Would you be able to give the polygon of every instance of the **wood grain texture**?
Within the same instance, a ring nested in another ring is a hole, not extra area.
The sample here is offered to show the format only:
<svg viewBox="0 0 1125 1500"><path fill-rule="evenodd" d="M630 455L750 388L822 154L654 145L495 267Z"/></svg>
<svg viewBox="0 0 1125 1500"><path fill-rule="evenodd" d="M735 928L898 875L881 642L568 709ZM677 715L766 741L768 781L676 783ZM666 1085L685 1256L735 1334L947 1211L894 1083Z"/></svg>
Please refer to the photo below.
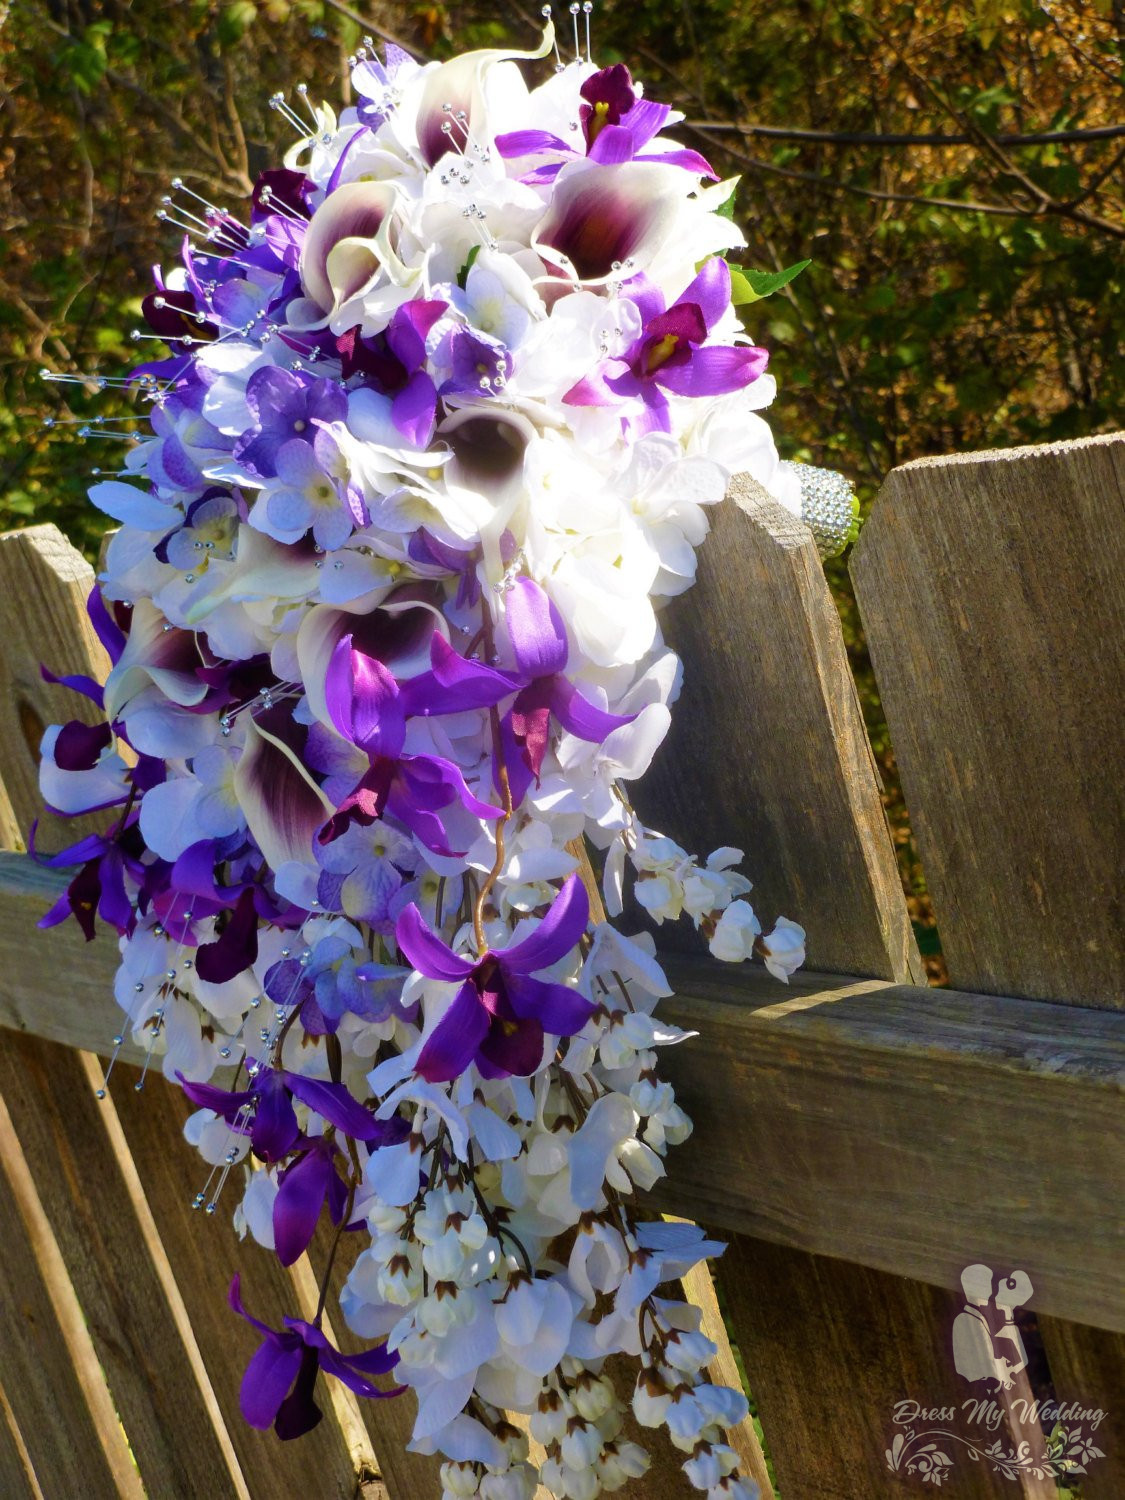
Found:
<svg viewBox="0 0 1125 1500"><path fill-rule="evenodd" d="M962 1267L974 1261L1029 1267L1041 1310L1119 1329L1125 1326L1125 1110L1125 1025L1119 1014L939 990L796 975L787 991L752 970L682 960L666 965L677 995L662 1008L671 1019L702 1034L666 1055L664 1065L697 1130L671 1157L669 1181L656 1194L671 1210L776 1242L956 1289ZM1080 1254L1075 1247L1074 1222L1082 1223Z"/></svg>
<svg viewBox="0 0 1125 1500"><path fill-rule="evenodd" d="M1125 433L1066 443L910 463L889 475L852 556L851 571L922 862L932 894L951 982L959 987L1091 1005L1125 1006L1125 923L1122 919L1121 873L1125 863L1125 779L1120 775L1125 684Z"/></svg>
<svg viewBox="0 0 1125 1500"><path fill-rule="evenodd" d="M745 849L755 908L766 926L782 914L806 926L809 965L821 970L901 980L924 979L904 901L874 765L835 610L811 533L746 476L734 479L726 502L712 513L712 533L699 554L698 586L672 602L661 616L663 635L685 661L684 689L673 710L672 727L647 776L630 791L644 820L702 856L724 844ZM659 933L662 945L684 942L675 923Z"/></svg>
<svg viewBox="0 0 1125 1500"><path fill-rule="evenodd" d="M0 1493L8 1500L46 1500L36 1475L29 1452L6 1392L0 1382Z"/></svg>
<svg viewBox="0 0 1125 1500"><path fill-rule="evenodd" d="M699 1036L665 1052L661 1065L696 1122L694 1135L669 1155L669 1177L653 1196L664 1208L706 1224L955 1288L962 1267L974 1260L1029 1267L1042 1311L1125 1330L1123 1089L1125 1085L1125 1019L1120 1013L801 972L785 987L760 969L666 955L666 969L677 994L661 1012ZM116 950L108 939L88 946L60 930L34 936L33 919L57 887L59 875L35 870L23 856L0 855L0 1025L107 1049L118 1013L110 995ZM39 956L49 937L59 956L53 970ZM1075 1222L1081 1223L1081 1256L1075 1252Z"/></svg>
<svg viewBox="0 0 1125 1500"><path fill-rule="evenodd" d="M1101 1409L1106 1418L1095 1428L1090 1420L1079 1417L1065 1426L1080 1426L1106 1456L1093 1461L1082 1479L1081 1500L1119 1500L1125 1485L1125 1335L1088 1328L1048 1317L1039 1319L1057 1401L1063 1404L1075 1402L1088 1409Z"/></svg>
<svg viewBox="0 0 1125 1500"><path fill-rule="evenodd" d="M131 1199L131 1187L107 1130L80 1055L70 1048L12 1035L0 1050L0 1088L83 1311L90 1336L148 1493L209 1500L216 1492L246 1495L228 1437L210 1391L203 1391L171 1309Z"/></svg>
<svg viewBox="0 0 1125 1500"><path fill-rule="evenodd" d="M259 1344L259 1336L227 1307L227 1291L235 1271L243 1272L243 1299L249 1311L276 1329L283 1315L298 1315L294 1285L273 1256L250 1242L240 1243L229 1226L239 1189L233 1180L213 1219L191 1209L191 1200L208 1170L181 1135L190 1107L179 1091L151 1073L143 1093L134 1091L135 1071L119 1067L113 1075L111 1093L162 1241L169 1246L178 1285L252 1500L352 1500L358 1480L346 1436L339 1427L331 1401L320 1394L324 1418L315 1430L300 1441L282 1445L272 1431L260 1432L245 1424L239 1412L239 1391L243 1370Z"/></svg>
<svg viewBox="0 0 1125 1500"><path fill-rule="evenodd" d="M0 657L0 763L7 804L0 803L0 828L6 841L26 832L33 818L40 816L39 843L47 851L65 846L105 823L104 814L65 820L43 811L38 785L38 746L47 725L74 719L96 724L101 714L90 701L62 687L42 682L40 664L57 673L84 673L103 681L110 663L85 614L85 599L95 579L92 568L53 524L0 535L0 637L5 645Z"/></svg>
<svg viewBox="0 0 1125 1500"><path fill-rule="evenodd" d="M770 1442L781 1495L807 1500L897 1500L918 1490L900 1474L890 1473L885 1456L895 1434L894 1407L899 1400L913 1399L934 1407L960 1404L968 1390L954 1373L949 1345L950 1327L961 1302L940 1289L740 1237L719 1264L718 1277L730 1307L767 1435L783 1433L784 1442ZM1020 1488L958 1454L954 1480L941 1490L961 1500L1012 1500Z"/></svg>
<svg viewBox="0 0 1125 1500"><path fill-rule="evenodd" d="M78 1301L3 1100L0 1095L0 1222L3 1226L3 1274L0 1279L0 1360L12 1431L21 1437L28 1463L46 1496L95 1495L122 1500L145 1500L140 1480L133 1464Z"/></svg>

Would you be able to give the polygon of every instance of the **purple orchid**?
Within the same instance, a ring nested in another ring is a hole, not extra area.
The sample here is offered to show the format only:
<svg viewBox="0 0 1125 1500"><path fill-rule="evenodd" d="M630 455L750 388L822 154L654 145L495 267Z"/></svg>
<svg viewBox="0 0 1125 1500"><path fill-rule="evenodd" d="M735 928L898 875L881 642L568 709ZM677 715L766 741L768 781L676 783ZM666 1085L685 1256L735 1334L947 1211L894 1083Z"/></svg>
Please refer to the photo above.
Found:
<svg viewBox="0 0 1125 1500"><path fill-rule="evenodd" d="M57 901L37 922L38 928L45 929L58 925L73 915L88 942L96 936L95 914L124 935L135 923L135 910L125 884L126 873L139 884L145 871L139 855L144 851L136 835L134 822L130 829L129 852L117 838L94 833L52 857L36 857L32 840L31 855L40 863L51 868L81 866Z"/></svg>
<svg viewBox="0 0 1125 1500"><path fill-rule="evenodd" d="M506 623L515 661L523 684L501 726L506 763L514 806L520 806L533 778L538 781L549 738L549 725L552 715L567 733L598 744L613 731L631 722L636 715L615 715L592 704L564 675L570 651L565 626L559 611L539 585L527 577L519 577L506 595Z"/></svg>
<svg viewBox="0 0 1125 1500"><path fill-rule="evenodd" d="M230 919L217 939L198 948L195 959L196 973L204 982L219 985L227 983L252 966L258 955L258 914L256 910L254 889L247 887L239 894Z"/></svg>
<svg viewBox="0 0 1125 1500"><path fill-rule="evenodd" d="M332 1141L323 1136L308 1139L306 1147L280 1174L272 1213L275 1253L283 1266L292 1266L310 1245L326 1201L333 1224L340 1225L347 1211L348 1190L336 1167L339 1152Z"/></svg>
<svg viewBox="0 0 1125 1500"><path fill-rule="evenodd" d="M396 923L396 941L402 953L422 976L461 984L448 1010L424 1044L414 1067L417 1074L430 1083L451 1082L473 1063L484 1078L532 1075L542 1062L545 1035L570 1036L583 1029L595 1007L573 988L531 977L538 971L550 967L572 951L588 925L590 903L578 875L571 875L536 931L515 946L489 951L475 962L453 952L424 920L415 904L407 907Z"/></svg>
<svg viewBox="0 0 1125 1500"><path fill-rule="evenodd" d="M309 198L315 191L315 184L300 171L280 168L262 172L257 178L251 199L252 215L255 222L275 214L278 206L292 215L303 217L307 215Z"/></svg>
<svg viewBox="0 0 1125 1500"><path fill-rule="evenodd" d="M671 147L661 152L643 150L666 125L672 112L670 106L640 98L636 91L629 69L623 64L614 64L586 78L579 92L583 101L579 110L586 155L591 160L606 164L638 160L677 166L695 175L717 180L717 175L705 158L691 149ZM500 155L508 159L546 155L553 159L539 164L522 178L530 184L547 184L554 180L563 166L577 154L571 143L545 130L527 129L499 135L495 142Z"/></svg>
<svg viewBox="0 0 1125 1500"><path fill-rule="evenodd" d="M415 446L426 447L433 436L438 392L426 367L427 358L426 339L433 326L446 310L448 304L438 300L416 299L399 306L383 333L371 339L361 338L358 326L339 336L336 345L345 379L357 373L363 374L381 393L391 396L391 422Z"/></svg>
<svg viewBox="0 0 1125 1500"><path fill-rule="evenodd" d="M720 256L708 260L681 296L667 309L660 291L644 277L637 277L622 290L637 306L642 316L642 332L622 357L607 359L564 395L564 403L579 406L615 406L631 398L643 401L647 412L641 428L670 430L667 393L690 397L719 395L739 390L755 381L766 370L768 352L755 346L707 345L706 338L730 305L730 269Z"/></svg>
<svg viewBox="0 0 1125 1500"><path fill-rule="evenodd" d="M313 379L271 365L254 372L246 386L246 401L256 425L235 444L234 458L252 468L263 477L272 477L278 473L278 460L286 445L295 438L310 444L315 433L314 423L343 421L347 413L347 396L336 382L325 378Z"/></svg>
<svg viewBox="0 0 1125 1500"><path fill-rule="evenodd" d="M477 818L496 819L502 810L478 799L470 792L457 765L434 755L404 755L406 702L396 680L383 663L355 649L351 634L344 636L334 649L324 685L328 714L339 733L369 756L369 769L321 830L318 839L324 844L339 836L353 821L368 825L388 812L435 853L451 856L448 831L439 813L456 803ZM422 700L415 690L409 699L413 713L423 712Z"/></svg>
<svg viewBox="0 0 1125 1500"><path fill-rule="evenodd" d="M284 1330L275 1330L246 1312L241 1300L240 1275L235 1275L227 1297L232 1310L263 1335L263 1341L244 1372L240 1394L241 1411L248 1424L263 1431L272 1425L280 1439L294 1439L313 1429L323 1416L313 1397L319 1370L338 1379L356 1394L369 1398L384 1398L400 1394L402 1387L380 1390L369 1377L389 1373L398 1363L398 1354L387 1349L385 1342L359 1355L344 1355L333 1347L319 1327L303 1320L284 1317Z"/></svg>
<svg viewBox="0 0 1125 1500"><path fill-rule="evenodd" d="M246 1090L225 1090L210 1084L191 1081L176 1073L186 1096L199 1107L212 1110L240 1134L249 1134L252 1151L267 1164L284 1159L298 1142L300 1131L292 1100L297 1099L344 1135L376 1145L394 1144L404 1136L402 1120L379 1121L358 1103L344 1085L320 1080L282 1069L259 1066L251 1060L250 1067L259 1067Z"/></svg>

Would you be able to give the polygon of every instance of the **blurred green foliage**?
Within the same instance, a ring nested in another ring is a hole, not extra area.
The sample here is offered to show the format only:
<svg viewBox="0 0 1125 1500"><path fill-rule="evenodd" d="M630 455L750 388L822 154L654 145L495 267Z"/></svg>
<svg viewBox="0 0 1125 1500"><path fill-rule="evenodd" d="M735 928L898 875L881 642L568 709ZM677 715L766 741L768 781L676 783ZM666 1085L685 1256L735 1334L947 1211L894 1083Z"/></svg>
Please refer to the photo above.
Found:
<svg viewBox="0 0 1125 1500"><path fill-rule="evenodd" d="M734 213L747 234L746 267L775 273L811 256L810 269L743 313L781 383L773 421L784 455L835 466L857 477L866 506L890 466L923 455L1076 437L1115 425L1125 389L1125 233L1122 197L1125 139L1084 136L1035 144L1006 144L1011 135L1084 132L1121 123L1123 0L787 0L604 0L592 18L597 61L626 60L653 95L670 100L687 116L677 133L710 156L723 177L741 175ZM235 204L291 139L267 98L306 79L312 96L346 101L346 59L370 25L431 57L462 47L527 42L539 24L538 5L407 3L356 9L338 0L22 0L0 30L0 520L6 527L51 519L92 554L102 523L83 500L92 467L116 468L121 446L79 439L81 422L116 408L91 387L43 385L39 369L116 373L136 356L130 339L150 265L173 248L154 214L173 174L220 203ZM904 878L936 975L941 964L844 563L829 566L903 857ZM569 55L570 17L558 6L559 34ZM753 133L756 126L805 133L792 139Z"/></svg>

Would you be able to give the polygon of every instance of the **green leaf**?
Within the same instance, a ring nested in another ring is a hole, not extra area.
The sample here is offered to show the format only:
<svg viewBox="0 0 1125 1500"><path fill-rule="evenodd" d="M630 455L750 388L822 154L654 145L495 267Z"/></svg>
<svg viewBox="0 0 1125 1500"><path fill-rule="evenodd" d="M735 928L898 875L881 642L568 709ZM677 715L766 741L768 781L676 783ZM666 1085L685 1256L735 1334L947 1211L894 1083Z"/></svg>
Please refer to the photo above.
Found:
<svg viewBox="0 0 1125 1500"><path fill-rule="evenodd" d="M460 271L457 278L459 286L463 291L466 287L468 274L472 268L480 252L481 247L478 243L471 247L465 262Z"/></svg>
<svg viewBox="0 0 1125 1500"><path fill-rule="evenodd" d="M225 48L237 45L256 21L258 12L252 0L234 0L234 3L226 5L220 13L216 29L220 45Z"/></svg>
<svg viewBox="0 0 1125 1500"><path fill-rule="evenodd" d="M729 195L715 211L719 216L731 221L735 219L735 203L738 181L737 177L731 180Z"/></svg>
<svg viewBox="0 0 1125 1500"><path fill-rule="evenodd" d="M732 301L734 305L748 304L772 295L789 283L810 265L811 261L806 259L777 272L769 272L731 267L732 289Z"/></svg>

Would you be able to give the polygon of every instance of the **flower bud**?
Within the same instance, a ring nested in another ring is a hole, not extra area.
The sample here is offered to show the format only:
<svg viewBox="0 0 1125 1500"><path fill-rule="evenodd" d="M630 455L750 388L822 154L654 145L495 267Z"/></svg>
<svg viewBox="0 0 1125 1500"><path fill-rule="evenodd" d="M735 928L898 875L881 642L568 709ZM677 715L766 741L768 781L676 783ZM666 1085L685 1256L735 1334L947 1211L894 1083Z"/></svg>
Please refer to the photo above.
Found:
<svg viewBox="0 0 1125 1500"><path fill-rule="evenodd" d="M604 1490L615 1491L623 1487L630 1479L639 1478L646 1472L651 1461L650 1455L638 1444L631 1442L609 1443L598 1463L598 1471Z"/></svg>
<svg viewBox="0 0 1125 1500"><path fill-rule="evenodd" d="M574 1408L556 1389L545 1389L538 1397L537 1410L532 1413L529 1424L532 1437L543 1446L547 1446L561 1438L566 1429L567 1422L574 1414Z"/></svg>
<svg viewBox="0 0 1125 1500"><path fill-rule="evenodd" d="M639 1424L646 1427L658 1427L663 1423L671 1401L671 1395L657 1374L650 1370L642 1370L639 1375L632 1400L632 1407L634 1415Z"/></svg>
<svg viewBox="0 0 1125 1500"><path fill-rule="evenodd" d="M602 1449L602 1437L596 1426L587 1423L577 1415L567 1423L566 1431L560 1441L560 1452L564 1464L573 1469L584 1469L596 1463Z"/></svg>
<svg viewBox="0 0 1125 1500"><path fill-rule="evenodd" d="M694 1393L697 1400L710 1417L711 1421L725 1428L735 1427L746 1418L749 1409L747 1400L743 1393L726 1386L718 1386L705 1383L696 1387Z"/></svg>
<svg viewBox="0 0 1125 1500"><path fill-rule="evenodd" d="M733 1475L723 1479L715 1486L708 1490L706 1500L760 1500L760 1490L755 1482L739 1475Z"/></svg>
<svg viewBox="0 0 1125 1500"><path fill-rule="evenodd" d="M504 1471L487 1473L482 1480L478 1491L472 1492L480 1495L481 1500L532 1500L537 1486L535 1471L527 1464L521 1463Z"/></svg>
<svg viewBox="0 0 1125 1500"><path fill-rule="evenodd" d="M727 962L741 962L750 956L761 928L753 909L745 900L735 900L722 912L709 941L710 952L714 957Z"/></svg>
<svg viewBox="0 0 1125 1500"><path fill-rule="evenodd" d="M805 962L805 930L797 924L783 917L778 919L772 932L758 941L757 950L764 958L766 968L775 977L786 982L791 974Z"/></svg>
<svg viewBox="0 0 1125 1500"><path fill-rule="evenodd" d="M583 1372L576 1381L572 1397L573 1404L578 1415L590 1422L596 1422L608 1412L614 1403L616 1394L612 1383L604 1378L595 1377L588 1372Z"/></svg>
<svg viewBox="0 0 1125 1500"><path fill-rule="evenodd" d="M718 1458L713 1448L707 1442L702 1442L696 1448L692 1457L683 1464L683 1471L694 1488L702 1490L706 1490L715 1486L724 1475Z"/></svg>
<svg viewBox="0 0 1125 1500"><path fill-rule="evenodd" d="M480 1491L480 1472L477 1466L471 1463L459 1463L447 1462L442 1465L440 1471L441 1482L447 1494L460 1500L471 1500Z"/></svg>
<svg viewBox="0 0 1125 1500"><path fill-rule="evenodd" d="M695 1374L717 1355L717 1346L702 1334L688 1331L672 1330L665 1346L664 1355L665 1362L674 1369L689 1374Z"/></svg>
<svg viewBox="0 0 1125 1500"><path fill-rule="evenodd" d="M691 1453L708 1425L707 1415L691 1393L685 1390L675 1394L665 1413L664 1420L672 1442L683 1451Z"/></svg>

